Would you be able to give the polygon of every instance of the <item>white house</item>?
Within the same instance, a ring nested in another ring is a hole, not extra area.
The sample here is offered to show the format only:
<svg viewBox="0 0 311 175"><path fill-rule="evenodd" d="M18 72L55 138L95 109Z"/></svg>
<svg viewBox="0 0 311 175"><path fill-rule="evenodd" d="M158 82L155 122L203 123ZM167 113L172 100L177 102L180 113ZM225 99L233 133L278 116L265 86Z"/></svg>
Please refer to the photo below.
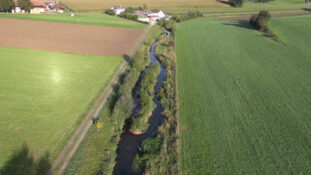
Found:
<svg viewBox="0 0 311 175"><path fill-rule="evenodd" d="M119 15L126 10L125 9L122 5L118 6L112 6L110 9L114 11L116 15Z"/></svg>
<svg viewBox="0 0 311 175"><path fill-rule="evenodd" d="M163 11L155 9L154 9L150 11L148 15L148 16L157 17L159 19L167 17L166 16L166 15Z"/></svg>

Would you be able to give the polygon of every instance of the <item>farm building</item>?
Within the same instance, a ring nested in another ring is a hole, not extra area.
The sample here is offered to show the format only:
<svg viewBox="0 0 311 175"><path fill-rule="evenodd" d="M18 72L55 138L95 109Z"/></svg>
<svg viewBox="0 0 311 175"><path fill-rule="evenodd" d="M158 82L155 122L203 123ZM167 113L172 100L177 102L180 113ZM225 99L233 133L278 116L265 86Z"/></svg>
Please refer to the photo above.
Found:
<svg viewBox="0 0 311 175"><path fill-rule="evenodd" d="M116 15L119 15L126 10L125 9L122 5L118 6L112 6L110 9L114 11Z"/></svg>
<svg viewBox="0 0 311 175"><path fill-rule="evenodd" d="M30 13L37 14L47 11L48 8L42 0L30 0L31 4L32 2L33 7L30 11ZM15 9L11 11L14 13L20 13L25 11L22 11L18 4L18 0L13 0L15 8L13 8Z"/></svg>
<svg viewBox="0 0 311 175"><path fill-rule="evenodd" d="M138 10L134 11L133 15L137 15L138 16L138 20L143 22L147 22L152 25L156 24L161 18L170 19L170 16L169 16L162 11L160 10L155 9L153 10L146 10L142 11Z"/></svg>
<svg viewBox="0 0 311 175"><path fill-rule="evenodd" d="M138 21L140 21L150 23L150 19L148 15L143 11L142 11L137 10L133 12L133 16L134 15L138 16Z"/></svg>

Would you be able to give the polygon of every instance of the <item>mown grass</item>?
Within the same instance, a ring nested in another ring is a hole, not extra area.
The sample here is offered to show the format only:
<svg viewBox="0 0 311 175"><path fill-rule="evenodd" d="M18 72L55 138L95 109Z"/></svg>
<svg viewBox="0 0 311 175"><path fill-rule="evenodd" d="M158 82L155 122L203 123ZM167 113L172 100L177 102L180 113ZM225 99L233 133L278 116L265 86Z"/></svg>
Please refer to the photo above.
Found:
<svg viewBox="0 0 311 175"><path fill-rule="evenodd" d="M75 174L112 174L115 163L117 145L124 125L124 121L128 116L129 118L133 107L132 95L132 91L139 77L140 73L149 63L149 49L153 43L163 32L159 26L154 26L150 31L131 60L129 68L126 71L120 78L119 84L115 87L114 91L105 105L99 116L99 121L104 122L103 129L99 132L97 132L95 127L91 128L86 137L76 152L65 172L66 175Z"/></svg>
<svg viewBox="0 0 311 175"><path fill-rule="evenodd" d="M39 14L41 15L35 14L14 14L0 13L0 17L7 18L20 19L31 20L35 20L53 22L59 22L63 23L80 24L94 25L103 26L118 27L127 28L145 28L147 25L140 23L113 16L111 16L99 13L75 13L75 17L71 17L69 13L59 14Z"/></svg>
<svg viewBox="0 0 311 175"><path fill-rule="evenodd" d="M287 44L279 44L250 28L248 22L224 21L201 19L186 22L179 25L177 31L177 53L179 101L180 149L179 155L182 174L311 174L310 166L311 108L311 83L310 79L311 73L311 37L308 33L311 29L310 16L288 18L272 19L269 27Z"/></svg>
<svg viewBox="0 0 311 175"><path fill-rule="evenodd" d="M24 143L28 145L30 150L33 151L35 158L43 154L47 151L50 153L52 160L57 155L64 145L71 134L105 87L122 61L122 57L80 55L39 51L4 47L0 47L0 122L0 168L12 153Z"/></svg>

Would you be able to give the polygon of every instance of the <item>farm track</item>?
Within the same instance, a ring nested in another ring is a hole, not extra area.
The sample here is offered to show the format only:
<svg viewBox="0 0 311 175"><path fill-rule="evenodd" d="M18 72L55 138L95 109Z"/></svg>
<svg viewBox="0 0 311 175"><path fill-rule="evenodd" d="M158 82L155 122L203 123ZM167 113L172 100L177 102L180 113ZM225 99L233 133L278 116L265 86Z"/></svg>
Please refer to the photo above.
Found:
<svg viewBox="0 0 311 175"><path fill-rule="evenodd" d="M307 15L311 15L311 13L295 13L293 14L272 14L271 16L274 18L288 17L301 16ZM222 20L238 21L244 21L249 20L251 16L242 16L240 17L227 17L217 18L215 19Z"/></svg>
<svg viewBox="0 0 311 175"><path fill-rule="evenodd" d="M0 29L0 46L48 51L57 52L61 52L79 54L94 55L117 56L121 56L128 53L137 40L142 34L144 30L140 29L121 28L79 24L70 24L53 22L49 22L28 20L12 19L0 18L0 23L2 27Z"/></svg>
<svg viewBox="0 0 311 175"><path fill-rule="evenodd" d="M57 175L62 175L65 170L71 159L75 153L81 143L85 137L88 131L91 127L92 123L91 119L98 116L101 110L106 102L112 91L113 87L117 82L119 77L124 71L126 68L128 64L126 61L123 61L114 76L96 102L90 110L82 122L71 137L57 158L53 163L51 168L48 173L48 175L52 175L54 172L59 166L62 163L61 167L57 173ZM128 52L128 56L133 56L135 52L138 48L140 44L143 40L151 28L151 26L148 26L144 31L142 35L137 39L135 44L134 45Z"/></svg>

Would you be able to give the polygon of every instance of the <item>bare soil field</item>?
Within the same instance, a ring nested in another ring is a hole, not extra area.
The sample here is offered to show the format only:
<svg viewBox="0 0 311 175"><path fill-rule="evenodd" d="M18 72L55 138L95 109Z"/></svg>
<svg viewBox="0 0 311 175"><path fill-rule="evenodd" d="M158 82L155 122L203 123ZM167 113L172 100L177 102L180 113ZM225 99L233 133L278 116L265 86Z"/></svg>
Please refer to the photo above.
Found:
<svg viewBox="0 0 311 175"><path fill-rule="evenodd" d="M284 17L300 16L307 15L311 15L311 13L295 13L293 14L272 14L271 16L275 18ZM218 18L216 19L223 20L238 21L242 21L249 20L251 16L243 16L241 17L230 17Z"/></svg>
<svg viewBox="0 0 311 175"><path fill-rule="evenodd" d="M109 27L95 26L91 25L71 24L25 20L11 19L0 19L0 25L4 27L0 27L0 46L6 46L10 47L32 49L49 51L73 53L77 54L100 55L119 56L130 53L132 47L143 33L143 29L130 29Z"/></svg>

